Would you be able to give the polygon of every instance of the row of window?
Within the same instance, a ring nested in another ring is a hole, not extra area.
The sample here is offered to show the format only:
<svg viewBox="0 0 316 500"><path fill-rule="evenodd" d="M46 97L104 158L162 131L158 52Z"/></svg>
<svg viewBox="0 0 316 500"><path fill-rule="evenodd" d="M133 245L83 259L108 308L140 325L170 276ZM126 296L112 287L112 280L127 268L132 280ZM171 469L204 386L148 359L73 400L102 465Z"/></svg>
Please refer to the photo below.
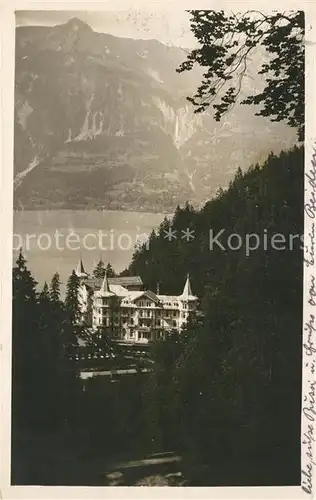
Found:
<svg viewBox="0 0 316 500"><path fill-rule="evenodd" d="M102 315L102 310L97 310L96 312L100 314L95 319L95 320L100 321L102 317L107 320L112 319L116 322L119 322L119 318L120 319L118 315L112 315L108 313L103 313ZM174 310L172 315L172 311L166 311L164 317L167 318L177 317L176 310L175 312ZM125 322L129 321L131 323L129 324L134 324L134 318L127 315L122 315L122 317ZM143 314L138 317L141 319L153 319L155 318L151 315L147 315ZM185 312L181 312L179 316L180 318L185 319L186 319L187 315ZM161 324L160 318L156 319L157 324Z"/></svg>
<svg viewBox="0 0 316 500"><path fill-rule="evenodd" d="M151 333L149 332L140 332L138 335L138 339L141 340L145 339L150 340L151 338ZM133 339L136 337L135 332L131 331L127 336L128 338ZM156 338L159 338L163 336L163 333L161 332L157 332L156 334Z"/></svg>
<svg viewBox="0 0 316 500"><path fill-rule="evenodd" d="M104 305L108 305L112 304L112 300L108 298L100 298L94 300L94 303L99 306ZM137 307L156 307L156 304L152 302L142 300L136 303ZM177 302L164 302L164 306L179 308L181 304ZM183 308L187 309L188 308L188 304L184 302L182 303L183 307ZM124 301L123 302L124 304L128 304L128 302ZM85 297L82 298L85 299Z"/></svg>
<svg viewBox="0 0 316 500"><path fill-rule="evenodd" d="M139 301L137 305L140 307L155 307L155 303L147 301Z"/></svg>
<svg viewBox="0 0 316 500"><path fill-rule="evenodd" d="M185 317L186 313L177 311L176 310L170 311L166 310L168 311L156 311L156 312L155 316L151 311L140 311L139 313L139 317L145 318L162 317ZM109 310L104 311L100 308L96 309L95 308L95 313L98 314L105 316L112 316L113 312ZM121 315L119 316L125 317L131 314L135 314L132 312L123 311L120 313L116 313L117 316Z"/></svg>
<svg viewBox="0 0 316 500"><path fill-rule="evenodd" d="M144 314L148 313L155 314L165 314L167 311L168 313L171 311L163 308L159 308L155 309L155 312L151 310L141 310L140 312ZM123 308L119 307L115 310L119 311L124 314L130 311L136 311L140 309L138 308ZM100 303L94 303L94 308L98 310L101 310L102 304ZM175 315L179 310L174 304L175 309L171 310ZM183 304L183 309L188 309L188 304ZM109 307L110 310L113 310L113 307Z"/></svg>
<svg viewBox="0 0 316 500"><path fill-rule="evenodd" d="M101 326L101 325L109 327L111 324L108 317L102 320L101 316L100 318L99 316L97 319L96 317L94 324ZM131 326L137 326L141 327L152 326L147 324L143 322L139 322L138 324L134 322L133 318L131 318L129 322L130 327ZM163 326L163 322L161 320L157 320L155 326L159 326L157 327ZM176 320L172 320L172 327L177 327L178 325ZM118 321L116 321L112 323L115 326L120 326Z"/></svg>

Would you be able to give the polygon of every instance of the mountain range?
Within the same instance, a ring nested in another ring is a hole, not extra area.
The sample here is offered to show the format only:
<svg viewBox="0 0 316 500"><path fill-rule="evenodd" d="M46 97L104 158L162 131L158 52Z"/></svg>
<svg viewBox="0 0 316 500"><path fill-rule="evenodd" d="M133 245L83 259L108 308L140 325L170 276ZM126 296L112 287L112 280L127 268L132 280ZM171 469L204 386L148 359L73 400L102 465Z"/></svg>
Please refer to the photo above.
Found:
<svg viewBox="0 0 316 500"><path fill-rule="evenodd" d="M236 105L222 122L215 122L210 111L197 115L186 97L194 94L201 81L202 72L198 67L189 72L177 73L176 70L185 59L189 50L166 45L156 40L138 40L118 37L93 31L90 26L76 17L64 24L53 26L25 26L16 28L15 96L14 203L16 209L100 209L169 212L187 200L199 205L214 195L220 186L225 188L239 166L245 168L266 158L271 150L277 153L292 146L296 140L295 132L282 123L272 123L266 118L255 116L255 108Z"/></svg>

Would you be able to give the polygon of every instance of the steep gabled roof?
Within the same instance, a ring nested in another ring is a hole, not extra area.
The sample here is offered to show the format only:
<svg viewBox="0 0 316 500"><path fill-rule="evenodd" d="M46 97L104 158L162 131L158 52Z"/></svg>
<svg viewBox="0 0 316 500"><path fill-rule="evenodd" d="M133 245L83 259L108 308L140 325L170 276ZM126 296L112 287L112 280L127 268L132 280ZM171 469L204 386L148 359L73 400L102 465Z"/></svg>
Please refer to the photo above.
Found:
<svg viewBox="0 0 316 500"><path fill-rule="evenodd" d="M123 287L134 286L142 286L143 284L142 280L141 280L140 276L129 276L127 277L108 277L108 283L110 286L113 285L119 285ZM88 287L94 290L99 290L101 287L102 283L102 279L98 279L93 277L91 277L84 280L84 284Z"/></svg>
<svg viewBox="0 0 316 500"><path fill-rule="evenodd" d="M153 301L157 303L158 302L160 301L158 296L153 292L149 290L145 291L144 290L144 295L145 295Z"/></svg>
<svg viewBox="0 0 316 500"><path fill-rule="evenodd" d="M109 283L112 284L126 286L139 286L143 285L143 282L140 276L129 276L123 277L125 276L118 276L120 277L115 277L109 278Z"/></svg>
<svg viewBox="0 0 316 500"><path fill-rule="evenodd" d="M126 297L129 293L129 292L127 289L120 285L117 285L109 284L109 288L111 292L118 296L122 297Z"/></svg>
<svg viewBox="0 0 316 500"><path fill-rule="evenodd" d="M143 297L146 297L153 301L157 303L160 302L159 297L153 292L149 290L145 291L128 291L127 295L126 296L126 300L133 302L137 299L139 299Z"/></svg>

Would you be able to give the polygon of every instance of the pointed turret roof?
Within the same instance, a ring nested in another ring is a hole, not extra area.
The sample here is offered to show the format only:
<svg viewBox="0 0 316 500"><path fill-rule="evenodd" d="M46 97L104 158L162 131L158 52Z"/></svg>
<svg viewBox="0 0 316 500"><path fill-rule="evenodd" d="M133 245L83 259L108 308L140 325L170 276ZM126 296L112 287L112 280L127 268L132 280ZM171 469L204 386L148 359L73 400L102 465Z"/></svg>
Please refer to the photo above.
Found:
<svg viewBox="0 0 316 500"><path fill-rule="evenodd" d="M189 273L187 273L187 276L185 285L183 291L183 295L189 296L193 295L192 292L190 281Z"/></svg>
<svg viewBox="0 0 316 500"><path fill-rule="evenodd" d="M104 292L106 293L110 291L109 286L108 280L107 273L105 273L100 289L100 291Z"/></svg>
<svg viewBox="0 0 316 500"><path fill-rule="evenodd" d="M107 273L105 273L101 286L99 291L103 296L106 295L115 295L111 292L108 280Z"/></svg>
<svg viewBox="0 0 316 500"><path fill-rule="evenodd" d="M187 276L183 291L181 297L181 298L186 299L194 299L196 298L192 292L192 288L191 287L189 274L188 272Z"/></svg>
<svg viewBox="0 0 316 500"><path fill-rule="evenodd" d="M77 276L81 277L85 276L86 278L88 275L89 274L85 271L83 263L81 257L78 262L78 264L75 272Z"/></svg>

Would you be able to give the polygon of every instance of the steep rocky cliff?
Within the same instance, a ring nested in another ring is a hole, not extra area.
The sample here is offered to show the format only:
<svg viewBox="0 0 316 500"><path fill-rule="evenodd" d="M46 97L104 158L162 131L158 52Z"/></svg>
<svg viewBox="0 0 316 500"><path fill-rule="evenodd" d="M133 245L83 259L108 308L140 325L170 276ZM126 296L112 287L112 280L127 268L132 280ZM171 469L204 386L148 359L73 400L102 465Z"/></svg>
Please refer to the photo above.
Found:
<svg viewBox="0 0 316 500"><path fill-rule="evenodd" d="M132 40L94 32L89 26L78 19L72 19L65 24L52 27L19 27L16 31L15 148L15 208L100 208L168 211L188 199L198 204L213 195L219 187L226 185L237 167L261 160L272 150L277 151L294 143L295 133L281 124L271 125L268 120L254 116L253 109L236 107L227 117L227 121L219 124L214 121L210 114L198 115L185 98L194 92L200 81L200 70L178 74L175 70L186 57L186 50L166 46L155 40Z"/></svg>

